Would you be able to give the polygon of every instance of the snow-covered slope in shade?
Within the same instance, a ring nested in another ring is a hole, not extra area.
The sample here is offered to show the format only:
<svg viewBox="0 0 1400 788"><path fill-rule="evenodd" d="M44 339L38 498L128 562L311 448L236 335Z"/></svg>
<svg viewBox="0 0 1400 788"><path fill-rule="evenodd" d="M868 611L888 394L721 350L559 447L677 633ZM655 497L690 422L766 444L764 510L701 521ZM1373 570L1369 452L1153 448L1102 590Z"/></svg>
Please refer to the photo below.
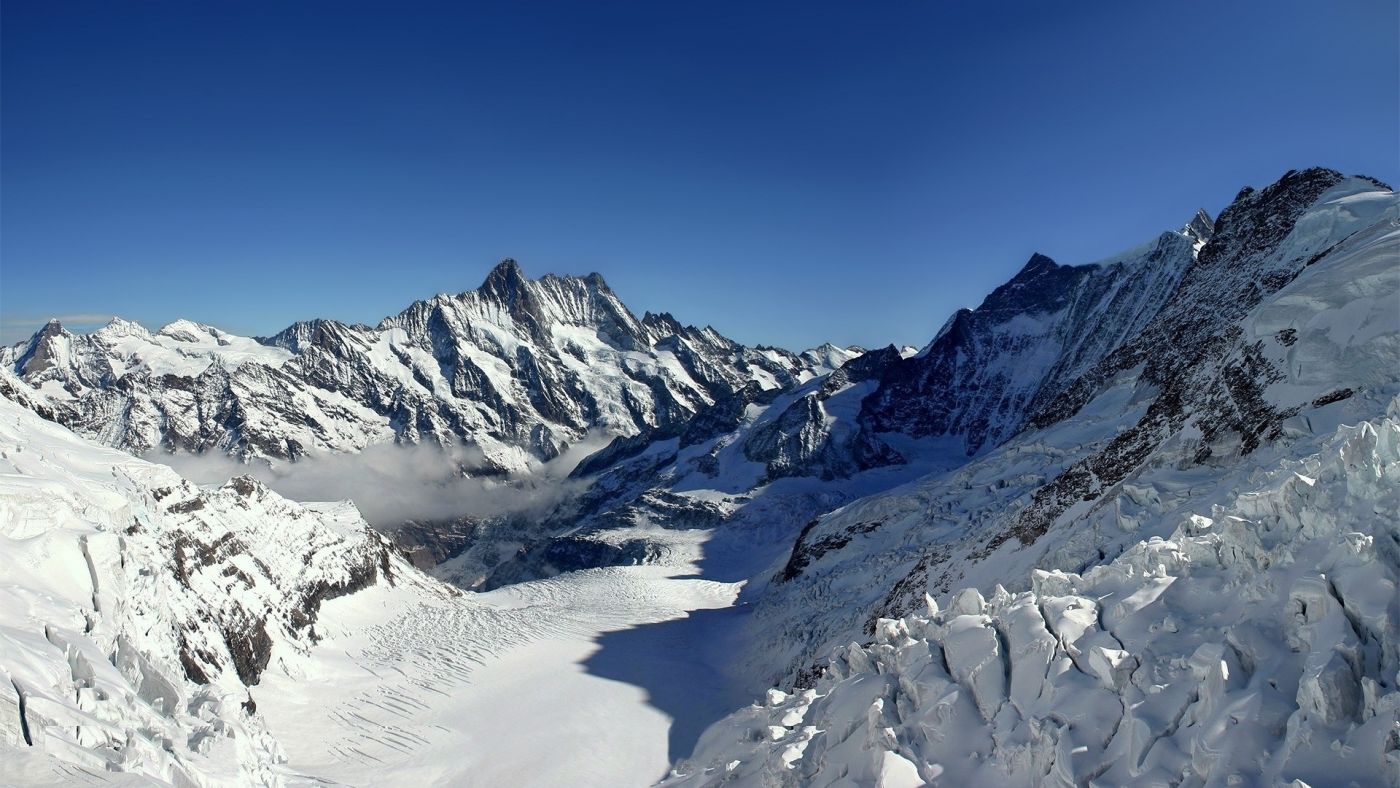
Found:
<svg viewBox="0 0 1400 788"><path fill-rule="evenodd" d="M0 397L0 646L0 784L95 782L120 771L178 785L278 783L282 749L266 729L249 694L275 657L308 650L317 638L317 617L323 601L402 577L418 577L347 504L305 507L284 500L245 477L216 489L199 489L167 469L92 444Z"/></svg>
<svg viewBox="0 0 1400 788"><path fill-rule="evenodd" d="M714 725L666 786L794 786L1281 785L1297 779L1311 785L1400 785L1400 448L1400 413L1393 405L1390 418L1341 428L1319 453L1259 475L1251 489L1223 505L1183 517L1168 536L1139 542L1116 559L1083 572L1033 571L1024 592L961 590L900 619L880 619L870 645L851 644L825 665L814 687L789 694L774 688L763 701Z"/></svg>
<svg viewBox="0 0 1400 788"><path fill-rule="evenodd" d="M1180 232L1165 232L1151 242L1097 263L1074 266L1063 265L1036 253L1016 276L992 292L978 308L958 310L930 344L916 355L893 365L884 375L879 388L864 403L859 417L863 429L872 433L896 433L910 437L947 436L960 442L969 456L998 445L1021 429L1028 415L1141 330L1174 294L1185 272L1195 260L1198 238L1208 238L1212 227L1203 214Z"/></svg>
<svg viewBox="0 0 1400 788"><path fill-rule="evenodd" d="M30 387L52 416L83 435L138 454L151 450L228 453L243 459L293 459L320 452L354 452L381 442L463 444L481 449L481 473L520 471L551 459L595 431L607 437L675 424L751 383L765 389L785 389L828 371L852 352L828 346L800 355L773 348L747 348L707 328L683 326L668 314L633 315L599 276L526 278L514 260L500 263L477 290L420 301L375 327L320 320L299 322L270 338L253 340L187 321L177 321L152 334L135 323L119 320L89 335L75 335L53 321L26 342L0 351L0 364Z"/></svg>

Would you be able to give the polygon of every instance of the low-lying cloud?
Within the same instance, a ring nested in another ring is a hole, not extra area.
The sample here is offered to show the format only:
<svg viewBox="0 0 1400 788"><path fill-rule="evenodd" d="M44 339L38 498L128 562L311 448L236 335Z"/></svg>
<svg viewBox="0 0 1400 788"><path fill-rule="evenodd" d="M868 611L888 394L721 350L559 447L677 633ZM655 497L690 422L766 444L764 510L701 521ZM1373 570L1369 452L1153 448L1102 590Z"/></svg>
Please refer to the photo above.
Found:
<svg viewBox="0 0 1400 788"><path fill-rule="evenodd" d="M596 438L575 445L554 461L540 465L530 473L499 477L473 475L473 470L482 467L480 452L466 447L375 445L355 454L325 454L308 456L296 462L269 463L262 461L243 463L224 455L151 452L145 459L167 465L197 484L220 484L238 475L250 475L285 497L297 501L352 500L372 526L389 530L411 520L441 520L467 516L484 518L523 514L544 514L571 495L581 491L586 484L567 478L578 462L604 443Z"/></svg>

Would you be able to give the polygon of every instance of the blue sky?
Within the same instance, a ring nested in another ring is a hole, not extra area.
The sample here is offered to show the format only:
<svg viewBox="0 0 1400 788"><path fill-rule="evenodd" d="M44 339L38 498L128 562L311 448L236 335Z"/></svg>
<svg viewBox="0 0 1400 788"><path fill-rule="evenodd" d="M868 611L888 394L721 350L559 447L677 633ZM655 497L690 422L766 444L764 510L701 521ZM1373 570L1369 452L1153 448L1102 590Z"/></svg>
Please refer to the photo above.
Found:
<svg viewBox="0 0 1400 788"><path fill-rule="evenodd" d="M421 297L473 288L501 256L517 257L528 274L601 272L634 310L665 310L752 344L924 343L955 307L974 304L1039 250L1067 264L1097 260L1184 222L1198 206L1217 213L1244 184L1263 186L1291 168L1318 165L1400 181L1400 55L1395 1L1174 3L900 0L823 2L379 3L5 0L0 29L0 340L15 342L53 314L81 326L115 313L155 326L183 316L246 334L268 334L297 319L321 316L372 323Z"/></svg>

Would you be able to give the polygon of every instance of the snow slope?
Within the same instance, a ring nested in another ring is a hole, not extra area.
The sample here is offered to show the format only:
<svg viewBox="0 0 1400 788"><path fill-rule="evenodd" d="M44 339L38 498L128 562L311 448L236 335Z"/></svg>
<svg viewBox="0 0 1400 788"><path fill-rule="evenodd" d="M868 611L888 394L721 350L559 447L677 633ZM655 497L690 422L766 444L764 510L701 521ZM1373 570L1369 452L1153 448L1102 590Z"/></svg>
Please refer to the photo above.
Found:
<svg viewBox="0 0 1400 788"><path fill-rule="evenodd" d="M251 705L246 687L257 682L275 653L296 651L316 640L315 618L322 600L391 578L406 567L349 507L305 508L279 498L247 479L236 479L217 489L200 490L169 470L87 442L7 400L0 400L0 539L5 559L0 565L0 687L0 782L59 784L99 777L106 772L129 772L176 784L276 782L280 750Z"/></svg>
<svg viewBox="0 0 1400 788"><path fill-rule="evenodd" d="M197 488L171 470L89 442L0 397L0 686L0 785L250 785L648 785L665 774L677 744L743 702L715 647L738 620L697 614L732 606L741 584L697 577L707 533L677 534L663 564L595 570L481 594L464 594L414 570L346 504L294 504L243 476L219 487Z"/></svg>
<svg viewBox="0 0 1400 788"><path fill-rule="evenodd" d="M1113 561L1077 573L1034 570L1029 590L1013 595L998 585L989 598L969 587L900 619L880 619L871 645L851 644L827 663L814 687L789 694L779 690L712 727L667 785L988 785L1281 785L1297 779L1312 785L1400 785L1400 471L1400 400L1386 419L1340 428L1319 453L1272 470L1227 504L1182 517L1168 537L1142 540Z"/></svg>
<svg viewBox="0 0 1400 788"><path fill-rule="evenodd" d="M496 786L648 785L664 775L672 758L667 733L674 719L719 700L702 721L708 723L743 701L721 677L706 683L704 672L717 669L697 657L700 632L689 642L667 642L613 656L608 633L635 632L658 622L683 618L689 613L727 606L737 592L735 585L681 577L677 566L604 569L503 589L462 602L406 605L392 589L378 589L370 596L326 605L327 640L254 691L269 728L283 744L290 770L349 785L399 784ZM652 695L664 686L682 694L684 708L659 708Z"/></svg>
<svg viewBox="0 0 1400 788"><path fill-rule="evenodd" d="M1181 511L1240 492L1254 475L1287 458L1311 452L1339 423L1377 418L1400 389L1400 271L1396 263L1400 202L1395 193L1364 179L1308 170L1260 192L1248 192L1221 216L1216 232L1158 317L1064 390L1012 440L962 466L850 504L811 523L756 605L755 638L763 641L751 664L774 680L799 678L834 646L872 635L876 618L902 616L921 604L925 593L941 594L969 584L988 592L998 582L1012 586L1034 568L1076 570L1110 559L1152 533L1166 537Z"/></svg>

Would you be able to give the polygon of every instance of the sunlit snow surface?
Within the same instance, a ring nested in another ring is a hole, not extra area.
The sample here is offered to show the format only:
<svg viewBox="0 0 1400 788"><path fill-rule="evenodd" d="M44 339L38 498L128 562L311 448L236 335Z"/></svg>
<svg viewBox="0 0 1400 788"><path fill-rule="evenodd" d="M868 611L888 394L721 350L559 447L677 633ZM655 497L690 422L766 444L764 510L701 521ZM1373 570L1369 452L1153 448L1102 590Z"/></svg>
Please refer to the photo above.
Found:
<svg viewBox="0 0 1400 788"><path fill-rule="evenodd" d="M478 595L455 595L400 565L398 579L324 604L315 645L280 642L271 668L248 693L230 677L202 689L182 680L160 629L162 612L144 610L140 594L185 594L160 582L138 589L119 556L140 557L146 535L117 532L132 516L157 526L140 492L179 483L168 470L90 445L6 402L0 402L6 554L0 585L5 683L0 684L0 783L33 784L191 782L325 784L644 785L664 775L668 761L668 708L694 706L734 685L720 673L737 585L692 576L705 535L678 531L674 565L595 570ZM1320 785L1339 775L1367 784L1397 768L1397 583L1400 560L1400 423L1393 418L1340 429L1317 456L1287 463L1221 508L1183 520L1169 539L1149 539L1108 565L1083 573L1035 572L1026 594L955 593L946 609L881 624L875 645L847 648L813 690L768 698L713 727L681 770L688 785L733 778L740 784L994 784L1075 783L1096 772L1103 783L1170 784L1183 770L1268 782L1299 777ZM305 511L313 532L352 540L360 528L346 507L317 505ZM137 644L146 663L106 662L124 636ZM270 501L262 512L286 516L296 505ZM26 698L25 730L20 730L17 688ZM696 630L654 625L694 618ZM177 612L198 599L165 597ZM247 693L257 702L257 716L240 710ZM712 697L722 709L741 705L731 697Z"/></svg>
<svg viewBox="0 0 1400 788"><path fill-rule="evenodd" d="M740 346L711 329L682 326L667 314L634 316L598 276L527 279L514 261L506 260L475 290L419 301L373 328L325 320L299 321L271 338L253 339L182 319L153 332L121 318L90 334L72 334L53 321L27 341L0 349L0 365L15 373L29 396L45 404L57 421L98 442L138 454L159 451L278 461L361 451L383 444L471 445L477 466L524 474L598 434L610 438L680 421L753 383L765 389L785 388L829 372L858 352L826 345L797 355L784 350Z"/></svg>
<svg viewBox="0 0 1400 788"><path fill-rule="evenodd" d="M1400 775L1400 431L1394 404L1391 418L1339 429L1318 455L1287 463L1224 506L1183 519L1167 539L1153 536L1109 563L1081 573L1034 571L1028 592L957 592L943 610L930 598L927 611L879 623L873 645L851 645L831 660L815 687L790 694L777 690L710 729L670 785L1003 785L1277 785L1300 779L1311 785L1394 784Z"/></svg>
<svg viewBox="0 0 1400 788"><path fill-rule="evenodd" d="M667 733L673 719L659 709L645 687L668 681L707 722L743 702L713 663L686 630L672 643L662 631L652 637L646 626L730 606L738 585L687 577L683 567L646 566L594 570L444 602L405 601L393 590L379 589L329 604L325 612L330 639L283 675L272 676L254 691L271 729L284 744L292 771L356 785L382 784L388 774L397 785L647 785L664 775L670 762ZM624 642L614 647L608 633L623 633ZM725 622L719 622L708 631L722 638Z"/></svg>
<svg viewBox="0 0 1400 788"><path fill-rule="evenodd" d="M228 623L222 597L265 594L265 587L182 585L164 552L169 539L224 524L262 534L228 565L264 563L283 594L295 601L298 587L337 575L339 548L351 551L366 543L364 525L352 508L339 504L296 505L262 488L251 500L228 488L201 492L168 469L92 444L0 397L0 656L0 784L242 784L645 785L663 776L673 757L668 729L682 725L692 740L702 726L745 702L719 667L732 614L702 615L732 605L740 584L701 579L694 568L707 534L678 531L668 565L595 570L481 594L460 594L394 559L392 586L387 582L323 603L312 640L272 630L273 656L259 683L247 689L229 669L203 687L185 679L175 637L191 621ZM295 551L308 542L326 542L304 568ZM201 647L224 654L218 631L201 632ZM669 620L681 622L676 630L648 625ZM541 742L549 742L550 758L539 758ZM187 505L166 505L182 495Z"/></svg>

